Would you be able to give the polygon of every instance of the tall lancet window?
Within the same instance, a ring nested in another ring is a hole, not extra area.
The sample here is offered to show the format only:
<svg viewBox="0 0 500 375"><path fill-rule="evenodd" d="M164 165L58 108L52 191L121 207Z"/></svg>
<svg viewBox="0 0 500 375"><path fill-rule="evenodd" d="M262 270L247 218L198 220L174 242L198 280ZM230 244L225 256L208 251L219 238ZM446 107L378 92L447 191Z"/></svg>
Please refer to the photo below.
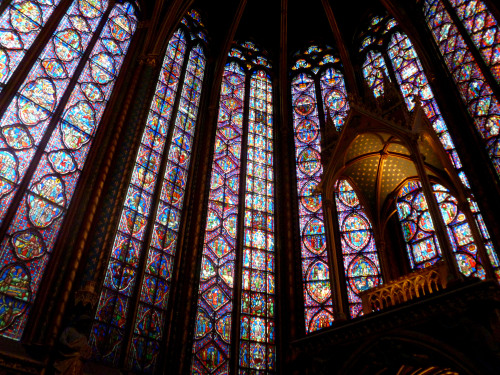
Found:
<svg viewBox="0 0 500 375"><path fill-rule="evenodd" d="M500 278L500 263L494 249L490 236L478 207L473 197L467 177L465 173L455 146L419 59L411 42L399 27L396 21L388 17L374 17L371 21L367 31L363 33L360 50L363 57L365 55L364 71L366 82L376 95L383 95L383 86L373 84L368 72L379 71L371 74L386 75L392 73L398 84L409 111L415 110L415 98L417 98L439 139L443 147L462 182L464 188L470 195L469 201L470 207L489 255L490 261L498 277ZM385 61L377 65L371 63L371 56L374 52L378 54ZM380 66L384 66L387 72L382 72ZM388 67L392 68L389 73Z"/></svg>
<svg viewBox="0 0 500 375"><path fill-rule="evenodd" d="M181 223L185 189L190 168L191 152L197 126L198 111L205 66L204 48L206 39L198 12L192 11L182 20L182 24L169 41L143 133L110 256L90 339L95 359L118 366L120 358L127 357L124 367L146 373L154 372L163 339L163 329L168 302L179 230ZM129 334L127 327L133 331Z"/></svg>
<svg viewBox="0 0 500 375"><path fill-rule="evenodd" d="M274 168L272 83L269 73L270 65L265 55L253 43L247 42L233 46L223 73L209 195L208 209L201 267L193 350L192 374L220 374L229 372L231 345L237 346L239 374L259 373L263 374L274 373L276 369L275 318L275 281ZM236 336L231 335L234 324Z"/></svg>
<svg viewBox="0 0 500 375"><path fill-rule="evenodd" d="M0 335L16 339L20 339L66 214L109 99L137 24L134 7L129 3L110 3L104 0L74 0L59 20L53 20L54 32L42 41L40 31L57 4L57 1L12 1L1 16L0 55L0 67L4 91L12 84L20 84L20 88L0 116L0 231L3 235L1 244L0 295ZM27 64L22 58L30 47L35 48L45 42L43 50L26 73L13 74L20 63Z"/></svg>
<svg viewBox="0 0 500 375"><path fill-rule="evenodd" d="M342 179L337 184L335 194L335 198L341 239L344 270L347 283L347 296L349 304L349 313L352 318L362 315L362 309L360 293L377 286L382 283L380 264L371 223L363 206L353 186L349 181Z"/></svg>
<svg viewBox="0 0 500 375"><path fill-rule="evenodd" d="M486 148L498 175L500 176L500 108L499 97L494 94L500 91L500 33L498 22L493 16L482 1L449 0L426 0L422 2L425 18L448 68L452 76L469 113L473 119L477 130L482 137Z"/></svg>
<svg viewBox="0 0 500 375"><path fill-rule="evenodd" d="M292 82L291 86L292 96L294 134L295 146L297 187L299 203L300 252L301 254L305 312L305 324L307 333L329 326L333 323L335 315L333 301L330 264L327 248L322 201L322 196L315 191L324 169L321 160L321 127L333 126L340 131L349 107L340 61L335 51L329 47L312 46L304 51L296 54L292 71Z"/></svg>

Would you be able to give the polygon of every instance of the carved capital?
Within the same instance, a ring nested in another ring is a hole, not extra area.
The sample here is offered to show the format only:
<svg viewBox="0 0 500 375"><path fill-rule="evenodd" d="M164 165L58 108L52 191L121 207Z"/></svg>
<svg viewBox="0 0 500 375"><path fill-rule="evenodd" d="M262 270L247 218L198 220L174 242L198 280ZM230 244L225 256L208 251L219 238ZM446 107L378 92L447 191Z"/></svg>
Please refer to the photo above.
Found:
<svg viewBox="0 0 500 375"><path fill-rule="evenodd" d="M152 67L156 67L158 65L160 58L159 60L159 55L155 54L149 54L145 55L142 55L140 59L141 63L145 64Z"/></svg>
<svg viewBox="0 0 500 375"><path fill-rule="evenodd" d="M75 292L75 306L79 304L84 306L89 305L94 308L98 300L98 296L95 290L97 282L93 281L88 281L83 288Z"/></svg>

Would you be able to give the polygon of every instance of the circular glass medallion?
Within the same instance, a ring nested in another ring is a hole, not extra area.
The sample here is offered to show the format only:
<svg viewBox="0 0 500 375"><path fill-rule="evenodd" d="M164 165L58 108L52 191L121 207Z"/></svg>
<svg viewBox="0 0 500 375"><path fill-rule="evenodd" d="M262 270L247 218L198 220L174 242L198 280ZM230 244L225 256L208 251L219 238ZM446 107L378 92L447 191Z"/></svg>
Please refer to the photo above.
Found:
<svg viewBox="0 0 500 375"><path fill-rule="evenodd" d="M355 192L352 187L347 180L340 180L338 188L340 201L347 206L352 208L357 207L360 203L358 198Z"/></svg>
<svg viewBox="0 0 500 375"><path fill-rule="evenodd" d="M64 116L64 119L78 129L86 133L87 134L91 135L95 127L95 112L92 106L86 101L81 101L76 104L68 109Z"/></svg>
<svg viewBox="0 0 500 375"><path fill-rule="evenodd" d="M2 128L2 134L5 140L9 146L17 150L30 149L33 145L33 140L27 129L21 125L19 126L7 126Z"/></svg>
<svg viewBox="0 0 500 375"><path fill-rule="evenodd" d="M62 79L67 78L67 74L62 64L56 59L47 59L42 61L42 65L44 68L47 75L52 78L57 79Z"/></svg>
<svg viewBox="0 0 500 375"><path fill-rule="evenodd" d="M44 242L41 236L37 232L29 230L31 231L24 231L15 233L11 238L11 242L13 246L16 256L22 260L25 261L31 260L39 257L43 255L45 251L45 247Z"/></svg>
<svg viewBox="0 0 500 375"><path fill-rule="evenodd" d="M307 95L302 95L296 100L294 104L294 108L297 113L302 116L306 116L313 112L315 108L315 101L311 96Z"/></svg>
<svg viewBox="0 0 500 375"><path fill-rule="evenodd" d="M315 121L307 119L303 119L295 129L297 139L304 143L309 143L313 141L318 137L319 131L319 126Z"/></svg>
<svg viewBox="0 0 500 375"><path fill-rule="evenodd" d="M329 312L324 310L322 310L317 314L315 315L309 324L309 331L312 332L324 328L328 327L333 323L334 319L333 315Z"/></svg>
<svg viewBox="0 0 500 375"><path fill-rule="evenodd" d="M332 89L334 90L329 91L325 96L325 101L330 110L330 111L334 112L338 111L342 109L346 106L347 100L345 94L338 90ZM332 117L335 113L331 113Z"/></svg>
<svg viewBox="0 0 500 375"><path fill-rule="evenodd" d="M422 214L419 219L418 223L420 228L425 231L430 232L430 231L434 231L434 229L430 213L428 211L423 213Z"/></svg>
<svg viewBox="0 0 500 375"><path fill-rule="evenodd" d="M111 20L110 27L111 33L114 38L119 41L124 41L130 38L131 32L130 22L125 16L121 15L112 18Z"/></svg>
<svg viewBox="0 0 500 375"><path fill-rule="evenodd" d="M93 56L90 63L91 71L91 75L95 82L101 84L105 84L113 80L116 72L114 59L106 53L100 53Z"/></svg>
<svg viewBox="0 0 500 375"><path fill-rule="evenodd" d="M10 15L11 25L18 31L23 33L27 33L39 29L42 23L41 10L35 2L31 1L24 1L20 3L14 4L10 9Z"/></svg>
<svg viewBox="0 0 500 375"><path fill-rule="evenodd" d="M346 241L349 246L357 250L360 250L366 246L371 238L371 235L369 231L370 226L366 219L362 216L357 213L352 213L344 219L341 229L343 233L344 240Z"/></svg>
<svg viewBox="0 0 500 375"><path fill-rule="evenodd" d="M417 225L412 221L404 221L402 225L404 237L406 242L409 242L414 236L417 230Z"/></svg>
<svg viewBox="0 0 500 375"><path fill-rule="evenodd" d="M49 79L43 78L38 78L35 80L27 83L23 88L18 98L18 114L21 121L26 125L34 125L48 118L55 105L56 97L56 90L54 85Z"/></svg>
<svg viewBox="0 0 500 375"><path fill-rule="evenodd" d="M299 155L297 159L298 166L301 172L309 176L311 176L318 172L321 168L321 161L320 163L321 158L319 153L315 150L310 148L305 148Z"/></svg>
<svg viewBox="0 0 500 375"><path fill-rule="evenodd" d="M303 242L307 249L315 254L319 254L323 252L326 248L326 240L324 226L323 222L320 219L312 218L306 225L303 230Z"/></svg>
<svg viewBox="0 0 500 375"><path fill-rule="evenodd" d="M323 303L329 298L331 294L331 290L329 281L326 280L322 281L306 282L306 288L309 294L315 301L319 303Z"/></svg>
<svg viewBox="0 0 500 375"><path fill-rule="evenodd" d="M42 228L49 226L53 221L63 213L63 208L65 204L64 187L62 180L55 176L49 176L44 177L37 183L32 188L33 193L29 194L27 199L29 208L28 213L31 222L36 226Z"/></svg>
<svg viewBox="0 0 500 375"><path fill-rule="evenodd" d="M17 171L18 164L15 156L8 151L4 150L0 150L0 176L3 178L0 178L0 197L5 195L9 193L13 189L14 185L17 181L18 176Z"/></svg>
<svg viewBox="0 0 500 375"><path fill-rule="evenodd" d="M349 279L349 283L354 292L358 294L363 291L370 289L378 285L378 274L377 267L367 258L363 256L357 256L351 263L347 271L347 275Z"/></svg>
<svg viewBox="0 0 500 375"><path fill-rule="evenodd" d="M319 193L315 193L315 189L317 186L317 182L313 180L305 184L300 193L301 197L300 200L302 204L308 211L312 212L316 212L321 209L321 196Z"/></svg>
<svg viewBox="0 0 500 375"><path fill-rule="evenodd" d="M74 28L81 32L86 32L86 33L90 32L90 28L85 18L76 15L74 16L70 16L70 19L72 24Z"/></svg>
<svg viewBox="0 0 500 375"><path fill-rule="evenodd" d="M16 264L12 264L4 267L0 272L0 289L2 293L0 296L0 304L3 308L0 311L0 331L6 329L15 321L17 316L22 315L27 306L27 302L31 300L30 279L29 275L22 266Z"/></svg>
<svg viewBox="0 0 500 375"><path fill-rule="evenodd" d="M53 39L56 56L61 60L67 62L71 61L80 56L82 48L81 43L81 38L79 34L75 31L71 29L67 29L61 31L57 33Z"/></svg>
<svg viewBox="0 0 500 375"><path fill-rule="evenodd" d="M77 166L72 156L69 152L62 150L52 152L48 154L48 159L54 171L61 174L66 174L71 173L75 171Z"/></svg>
<svg viewBox="0 0 500 375"><path fill-rule="evenodd" d="M415 197L413 201L413 208L419 211L426 211L428 208L428 206L424 195L423 192L419 192Z"/></svg>
<svg viewBox="0 0 500 375"><path fill-rule="evenodd" d="M96 102L104 100L104 96L102 92L99 87L95 84L91 83L84 83L80 86L87 99L93 102Z"/></svg>
<svg viewBox="0 0 500 375"><path fill-rule="evenodd" d="M440 210L446 225L450 224L455 219L457 212L457 206L454 204L450 202L444 202L439 204Z"/></svg>
<svg viewBox="0 0 500 375"><path fill-rule="evenodd" d="M91 19L101 15L102 13L103 3L102 5L102 0L94 0L89 3L88 1L84 0L79 0L79 8L84 17L89 18Z"/></svg>

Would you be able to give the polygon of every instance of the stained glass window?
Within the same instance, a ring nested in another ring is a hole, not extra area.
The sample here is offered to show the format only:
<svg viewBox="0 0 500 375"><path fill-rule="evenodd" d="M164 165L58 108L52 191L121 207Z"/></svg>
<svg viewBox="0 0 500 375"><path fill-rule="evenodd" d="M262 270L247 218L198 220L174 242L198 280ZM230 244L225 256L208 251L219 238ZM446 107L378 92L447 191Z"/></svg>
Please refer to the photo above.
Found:
<svg viewBox="0 0 500 375"><path fill-rule="evenodd" d="M189 12L190 16L184 18L183 27L176 31L169 42L143 133L134 168L113 245L90 339L96 359L117 365L122 349L128 352L128 367L134 370L149 373L154 371L160 350L171 279L186 185L190 162L205 64L204 52L197 37L190 37L199 25L197 13ZM125 323L128 318L130 305L134 304L135 290L140 290L137 310L134 317L132 340L127 349ZM146 261L143 280L138 279L140 260L145 257ZM155 202L153 196L160 189L160 199ZM180 103L175 107L176 99Z"/></svg>
<svg viewBox="0 0 500 375"><path fill-rule="evenodd" d="M335 193L337 212L340 230L344 269L348 287L347 297L348 297L350 316L353 318L362 315L362 310L361 299L359 294L382 283L380 264L371 223L356 193L351 184L346 180L342 179L337 184Z"/></svg>
<svg viewBox="0 0 500 375"><path fill-rule="evenodd" d="M384 76L389 80L389 73L388 73L385 61L381 53L370 50L366 55L365 61L363 65L363 74L368 85L373 91L375 97L378 97L383 94L384 87L383 89Z"/></svg>
<svg viewBox="0 0 500 375"><path fill-rule="evenodd" d="M0 223L3 222L6 212L19 185L32 161L43 137L47 130L51 131L55 125L53 115L77 68L94 32L98 25L107 6L107 1L97 1L90 4L83 0L75 0L59 24L55 32L38 58L18 92L1 118L0 123L2 133L0 157L5 168L0 172L3 179L0 192ZM79 19L78 27L72 27L71 19Z"/></svg>
<svg viewBox="0 0 500 375"><path fill-rule="evenodd" d="M472 41L481 54L483 59L498 83L500 83L500 29L497 21L488 9L483 1L475 0L450 0L450 3L453 7L457 15L466 29Z"/></svg>
<svg viewBox="0 0 500 375"><path fill-rule="evenodd" d="M0 92L21 62L26 53L32 45L49 18L61 0L46 0L36 1L14 0L8 5L0 16ZM78 23L80 19L74 18L73 27L77 27L74 23Z"/></svg>
<svg viewBox="0 0 500 375"><path fill-rule="evenodd" d="M106 1L74 1L61 20L53 36L34 64L20 90L0 120L3 134L1 157L2 161L1 214L3 219L14 194L23 178L29 178L27 190L22 194L20 203L2 242L2 268L0 272L0 282L3 286L0 293L0 335L16 339L20 339L41 280L85 162L129 45L137 23L133 7L128 3L115 5L110 9ZM93 33L101 22L102 30L93 45L89 45ZM82 56L86 50L90 50L88 60L81 61ZM62 117L54 117L55 110L61 110ZM25 175L29 166L33 166L33 173ZM73 79L74 87L70 85L73 75L81 70Z"/></svg>
<svg viewBox="0 0 500 375"><path fill-rule="evenodd" d="M472 117L478 131L484 140L488 152L496 171L500 176L500 145L499 141L500 125L500 104L491 86L466 43L465 39L466 35L462 35L452 19L442 0L425 0L423 6L426 20L448 68L457 86L469 113ZM493 75L497 77L500 58L499 43L498 44L499 33L497 23L481 1L452 1L455 10L464 22L465 28L469 31L476 46L480 46L480 51Z"/></svg>
<svg viewBox="0 0 500 375"><path fill-rule="evenodd" d="M478 256L477 245L475 244L469 224L466 220L465 214L458 208L458 201L445 187L439 184L433 184L433 192L439 206L442 219L447 228L449 238L460 270L464 275L468 276L472 275L484 279L486 275L484 270L479 261Z"/></svg>
<svg viewBox="0 0 500 375"><path fill-rule="evenodd" d="M275 373L275 264L274 225L273 116L271 79L266 71L260 69L270 66L269 60L263 55L255 44L247 42L230 51L231 60L225 67L221 89L218 119L211 176L207 218L204 240L193 348L192 373L201 374L221 374L229 371L231 345L237 345L239 373ZM234 280L239 278L235 273L235 260L242 256L241 301L234 302ZM231 327L237 323L239 330L239 339L231 337ZM240 322L233 322L236 307L240 309ZM252 61L258 71L246 71L253 66L246 61ZM244 179L245 191L240 191L240 179ZM242 152L242 143L245 138L247 143L244 147L247 152ZM238 247L238 238L242 238L243 248ZM242 220L243 232L237 231ZM243 118L247 107L249 118ZM244 164L246 175L240 174ZM245 207L239 211L240 200Z"/></svg>
<svg viewBox="0 0 500 375"><path fill-rule="evenodd" d="M339 70L329 67L321 76L320 80L321 92L326 110L330 115L335 126L338 131L342 129L345 117L346 117L349 110L349 104L347 99L347 95L344 83L343 75ZM331 60L323 60L318 64L324 65L330 62L335 62Z"/></svg>
<svg viewBox="0 0 500 375"><path fill-rule="evenodd" d="M441 250L435 233L433 221L430 215L426 199L419 181L409 181L400 190L397 197L397 210L403 233L404 238L407 245L408 256L411 268L424 268L437 262L441 257Z"/></svg>
<svg viewBox="0 0 500 375"><path fill-rule="evenodd" d="M243 262L240 345L240 368L251 370L275 370L275 365L274 290L275 286L274 221L273 123L272 118L272 87L270 79L265 72L259 71L252 76L250 87L250 112L248 126L247 170L245 204Z"/></svg>
<svg viewBox="0 0 500 375"><path fill-rule="evenodd" d="M328 47L311 46L306 51L295 55L296 61L292 69L293 75L291 88L292 96L295 149L297 167L296 171L299 202L299 221L301 244L302 273L304 292L305 317L306 333L330 326L334 319L334 312L329 261L328 257L321 195L315 191L322 175L320 123L326 126L329 115L337 130L341 130L349 105L340 63L335 51ZM320 117L320 111L325 115Z"/></svg>
<svg viewBox="0 0 500 375"><path fill-rule="evenodd" d="M415 105L414 100L418 98L423 109L439 139L452 164L455 168L465 188L471 196L470 201L471 209L479 227L492 264L496 273L500 275L500 264L494 250L490 236L487 230L478 207L474 200L466 175L452 139L433 93L416 52L410 40L399 28L395 20L388 18L386 22L391 34L378 34L379 40L387 40L387 55L392 65L393 71L408 109L412 111ZM378 86L367 79L367 83L374 92L383 92L383 86Z"/></svg>
<svg viewBox="0 0 500 375"><path fill-rule="evenodd" d="M420 181L408 181L400 190L397 197L397 210L406 243L411 267L416 268L423 268L433 264L442 258L442 253L434 229L434 224L429 211L428 204L421 185ZM440 209L441 217L447 229L447 233L461 273L467 276L474 276L485 279L485 272L478 258L477 246L474 241L470 227L463 212L458 207L458 201L445 187L439 184L433 184L433 192Z"/></svg>
<svg viewBox="0 0 500 375"><path fill-rule="evenodd" d="M210 188L210 192L201 269L198 303L195 331L192 372L197 374L214 373L216 369L228 370L232 320L235 255L238 218L239 186L241 159L241 145L243 129L243 115L245 92L245 71L234 62L225 67L221 91L218 120Z"/></svg>

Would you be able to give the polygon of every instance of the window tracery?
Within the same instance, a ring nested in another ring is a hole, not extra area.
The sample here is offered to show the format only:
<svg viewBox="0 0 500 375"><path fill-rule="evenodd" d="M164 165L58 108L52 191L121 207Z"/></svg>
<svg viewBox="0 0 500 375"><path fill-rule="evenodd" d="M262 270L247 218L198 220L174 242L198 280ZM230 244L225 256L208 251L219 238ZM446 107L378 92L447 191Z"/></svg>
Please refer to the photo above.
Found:
<svg viewBox="0 0 500 375"><path fill-rule="evenodd" d="M212 374L229 371L231 346L238 345L238 365L240 373L274 373L276 369L275 319L274 315L275 303L274 190L273 145L274 141L273 118L272 85L267 69L270 65L268 59L253 42L247 42L234 46L229 53L229 60L223 73L213 162L200 279L191 371L198 374ZM237 288L234 283L241 279L241 301L235 300ZM242 275L235 274L238 267L235 263L241 257L242 265ZM237 325L238 339L231 337L231 326ZM240 322L235 322L235 309L239 309ZM238 245L241 237L242 248Z"/></svg>
<svg viewBox="0 0 500 375"><path fill-rule="evenodd" d="M312 332L329 326L333 323L335 314L333 301L329 258L328 258L322 198L315 190L320 180L323 170L321 159L321 135L320 128L331 119L336 129L340 131L349 108L346 89L341 71L340 60L332 48L312 45L303 52L295 55L295 62L292 66L292 81L291 85L296 163L297 188L299 203L299 223L301 244L302 274L304 293L305 317L306 333Z"/></svg>

